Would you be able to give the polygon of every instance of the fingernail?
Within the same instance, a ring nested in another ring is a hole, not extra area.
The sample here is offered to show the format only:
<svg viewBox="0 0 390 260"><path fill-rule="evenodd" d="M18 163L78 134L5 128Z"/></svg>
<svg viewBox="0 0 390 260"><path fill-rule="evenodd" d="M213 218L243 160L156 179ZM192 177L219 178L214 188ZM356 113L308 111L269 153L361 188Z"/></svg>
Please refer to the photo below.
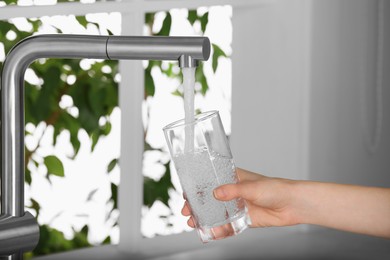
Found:
<svg viewBox="0 0 390 260"><path fill-rule="evenodd" d="M224 198L226 195L226 194L223 188L216 188L215 190L214 188L213 194L214 192L214 197L218 199Z"/></svg>

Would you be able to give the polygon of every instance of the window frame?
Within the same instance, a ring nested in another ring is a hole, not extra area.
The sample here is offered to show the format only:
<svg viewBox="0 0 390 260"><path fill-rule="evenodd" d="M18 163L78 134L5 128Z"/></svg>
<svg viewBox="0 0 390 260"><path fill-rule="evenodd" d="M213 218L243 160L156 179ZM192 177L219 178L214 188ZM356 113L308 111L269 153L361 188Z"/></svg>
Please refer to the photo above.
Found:
<svg viewBox="0 0 390 260"><path fill-rule="evenodd" d="M120 60L119 65L119 71L127 73L121 73L121 81L119 85L119 106L121 110L121 140L120 157L127 160L120 160L120 179L118 205L120 212L119 221L120 235L119 244L99 247L98 252L106 247L112 251L113 246L121 252L132 255L139 254L150 256L154 256L192 249L200 248L203 244L192 242L198 240L196 232L184 232L180 234L150 238L143 238L141 232L141 210L143 203L143 175L134 173L142 173L142 161L144 149L144 139L142 116L142 103L144 99L144 77L142 61L136 61ZM195 9L203 6L230 5L234 8L246 8L263 7L275 3L275 0L180 0L121 0L123 1L98 2L90 4L85 4L77 2L59 3L53 5L17 6L13 5L0 7L0 21L18 17L32 18L45 16L66 15L84 15L92 13L102 13L119 12L122 16L122 35L142 35L143 31L145 12L166 11L175 8L182 8ZM86 252L93 252L95 248L85 249ZM133 26L125 26L129 24Z"/></svg>

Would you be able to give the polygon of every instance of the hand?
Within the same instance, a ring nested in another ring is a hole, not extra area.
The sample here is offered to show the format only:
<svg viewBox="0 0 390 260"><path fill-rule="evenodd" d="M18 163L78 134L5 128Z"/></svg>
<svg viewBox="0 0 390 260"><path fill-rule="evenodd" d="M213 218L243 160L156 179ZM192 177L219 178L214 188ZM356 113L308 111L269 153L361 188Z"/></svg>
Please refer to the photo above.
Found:
<svg viewBox="0 0 390 260"><path fill-rule="evenodd" d="M240 182L236 184L229 184L221 186L214 190L214 195L217 200L226 201L241 197L246 201L252 222L252 227L284 226L298 224L298 219L294 211L294 202L292 198L292 190L294 185L294 181L277 178L271 178L237 168L237 174ZM185 216L191 216L187 223L190 227L195 228L194 222L188 202L186 201L181 213Z"/></svg>
<svg viewBox="0 0 390 260"><path fill-rule="evenodd" d="M252 227L288 226L301 223L318 225L346 231L382 237L390 238L390 188L385 188L307 181L297 181L278 178L271 178L240 169L236 169L240 181L236 184L222 185L214 190L214 197L221 201L227 201L241 197L246 201L252 222ZM182 210L183 216L190 216L191 212L187 201ZM191 216L187 224L194 228L194 222Z"/></svg>

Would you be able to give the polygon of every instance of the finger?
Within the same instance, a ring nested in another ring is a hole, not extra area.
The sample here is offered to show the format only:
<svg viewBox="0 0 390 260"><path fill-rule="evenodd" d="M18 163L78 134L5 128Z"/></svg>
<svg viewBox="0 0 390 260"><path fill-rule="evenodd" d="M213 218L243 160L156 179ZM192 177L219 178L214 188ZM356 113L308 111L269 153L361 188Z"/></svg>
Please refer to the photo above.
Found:
<svg viewBox="0 0 390 260"><path fill-rule="evenodd" d="M188 226L193 227L191 228L195 228L195 223L193 217L191 216L188 220L187 222Z"/></svg>
<svg viewBox="0 0 390 260"><path fill-rule="evenodd" d="M213 193L215 198L222 201L228 201L237 198L242 198L247 200L252 201L257 199L259 195L259 191L256 186L256 182L242 182L244 183L233 184L229 184L223 185L214 189Z"/></svg>
<svg viewBox="0 0 390 260"><path fill-rule="evenodd" d="M191 214L191 210L187 202L186 201L181 212L182 215L186 216L190 216Z"/></svg>
<svg viewBox="0 0 390 260"><path fill-rule="evenodd" d="M216 238L220 238L230 236L234 234L234 232L232 228L231 229L231 224L229 223L230 224L226 224L219 226L211 228L211 231L214 237Z"/></svg>

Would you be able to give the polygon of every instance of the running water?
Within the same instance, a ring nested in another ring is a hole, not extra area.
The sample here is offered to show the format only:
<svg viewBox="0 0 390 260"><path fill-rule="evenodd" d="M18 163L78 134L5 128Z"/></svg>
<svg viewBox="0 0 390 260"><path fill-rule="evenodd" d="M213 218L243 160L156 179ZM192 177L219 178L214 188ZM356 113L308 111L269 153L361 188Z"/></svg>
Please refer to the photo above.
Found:
<svg viewBox="0 0 390 260"><path fill-rule="evenodd" d="M216 200L213 195L213 191L215 187L225 184L236 183L237 179L235 171L235 167L232 158L223 156L215 152L210 152L205 148L190 153L180 154L173 157L176 168L180 176L180 183L186 193L187 198L191 206L195 219L200 226L205 227L216 227L227 223L234 219L241 218L246 214L245 205L242 199L235 199L230 201L224 202Z"/></svg>
<svg viewBox="0 0 390 260"><path fill-rule="evenodd" d="M224 202L216 200L213 195L213 190L218 186L231 183L237 183L238 180L236 175L234 163L230 154L226 155L220 154L215 150L214 144L209 148L209 143L196 143L195 133L206 142L209 142L206 139L217 138L218 129L215 134L213 129L206 133L196 131L195 124L194 98L195 68L182 68L183 78L185 120L184 135L184 151L180 149L171 154L180 180L181 185L186 194L187 199L191 207L194 220L199 234L203 242L214 240L237 234L245 230L250 222L244 200L240 198ZM182 131L178 135L182 137ZM227 147L229 150L228 144L224 143Z"/></svg>
<svg viewBox="0 0 390 260"><path fill-rule="evenodd" d="M195 73L195 68L182 68L183 77L184 99L185 121L186 126L185 131L185 143L184 152L187 153L194 150L194 127L192 124L188 125L187 124L194 122L194 95Z"/></svg>

